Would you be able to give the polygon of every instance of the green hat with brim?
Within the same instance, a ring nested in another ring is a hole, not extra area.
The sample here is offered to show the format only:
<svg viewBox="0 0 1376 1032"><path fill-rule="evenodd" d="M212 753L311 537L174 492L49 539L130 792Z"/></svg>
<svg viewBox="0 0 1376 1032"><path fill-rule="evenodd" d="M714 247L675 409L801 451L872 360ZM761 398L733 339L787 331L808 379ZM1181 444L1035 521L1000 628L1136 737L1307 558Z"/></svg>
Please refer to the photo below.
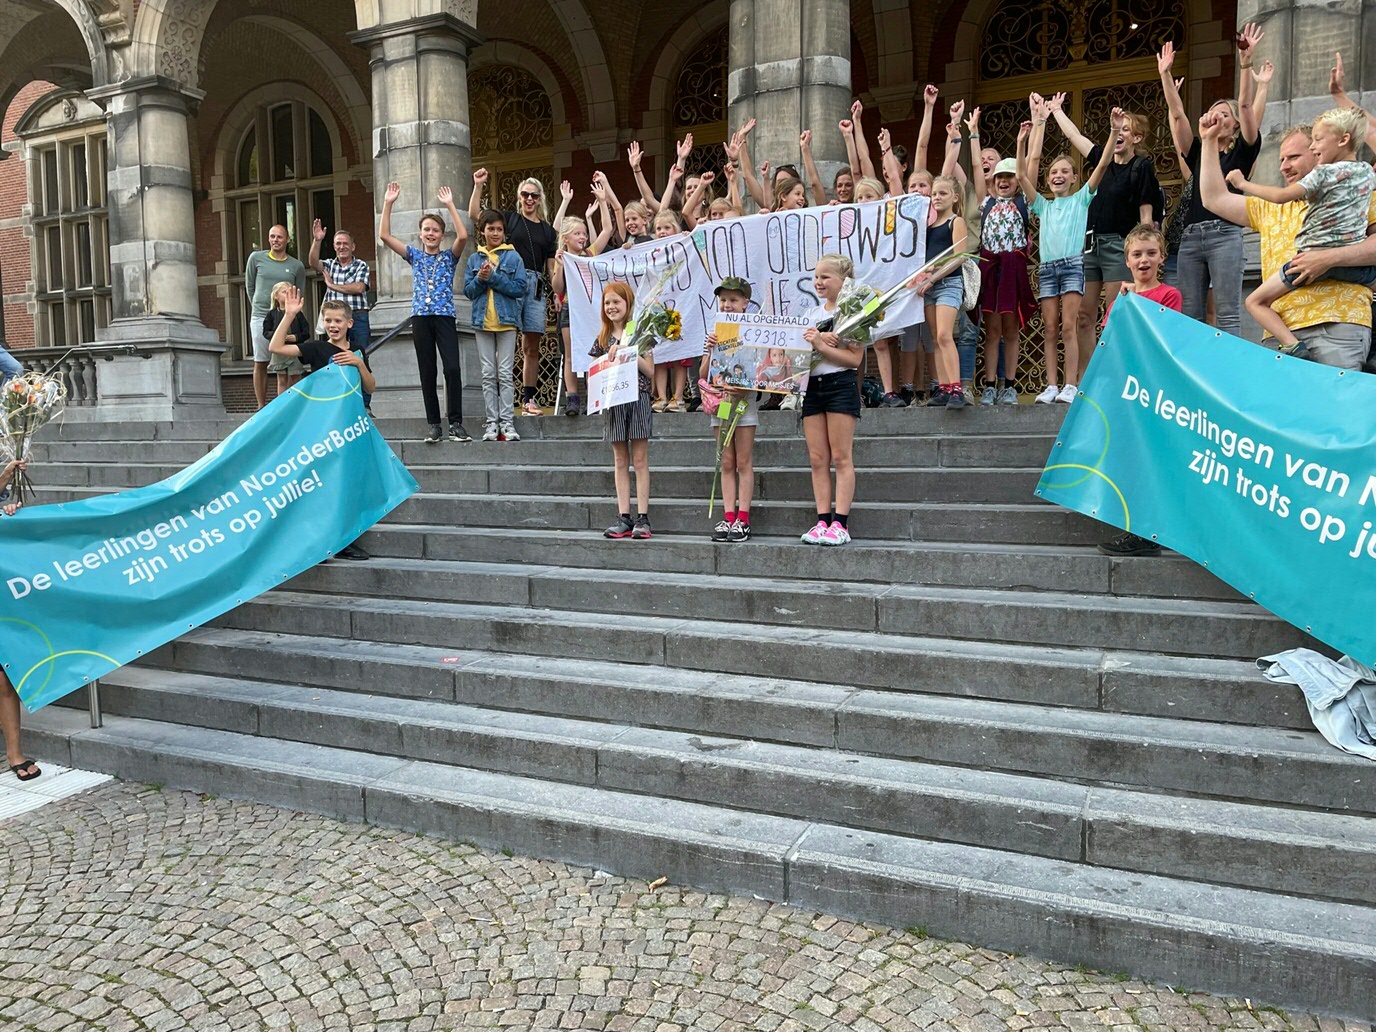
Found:
<svg viewBox="0 0 1376 1032"><path fill-rule="evenodd" d="M735 276L729 276L724 278L714 291L714 296L718 296L725 291L729 291L741 293L749 300L752 296L752 289L748 281L741 277Z"/></svg>

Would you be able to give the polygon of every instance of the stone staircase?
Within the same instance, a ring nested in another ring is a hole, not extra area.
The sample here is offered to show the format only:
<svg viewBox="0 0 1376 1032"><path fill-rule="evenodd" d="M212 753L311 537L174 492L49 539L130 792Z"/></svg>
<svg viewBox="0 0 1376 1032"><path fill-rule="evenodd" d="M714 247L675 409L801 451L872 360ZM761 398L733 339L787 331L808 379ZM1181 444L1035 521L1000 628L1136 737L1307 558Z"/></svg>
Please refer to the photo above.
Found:
<svg viewBox="0 0 1376 1032"><path fill-rule="evenodd" d="M80 694L29 722L33 747L61 762L132 778L401 827L635 875L737 892L1189 986L1367 1019L1376 1012L1376 766L1331 748L1312 731L1299 691L1262 681L1254 657L1311 641L1183 558L1110 560L1088 547L1112 531L1032 497L1064 410L1028 405L1014 410L866 412L855 447L861 488L848 548L806 548L796 537L813 519L804 447L792 413L765 413L758 446L754 541L714 546L704 512L713 451L702 415L657 417L652 453L654 540L604 541L613 512L609 453L595 420L519 419L520 444L422 445L420 421L380 421L423 489L364 538L373 562L324 564L102 681L105 727L89 730ZM155 481L205 453L233 424L65 425L37 447L47 499L58 501Z"/></svg>

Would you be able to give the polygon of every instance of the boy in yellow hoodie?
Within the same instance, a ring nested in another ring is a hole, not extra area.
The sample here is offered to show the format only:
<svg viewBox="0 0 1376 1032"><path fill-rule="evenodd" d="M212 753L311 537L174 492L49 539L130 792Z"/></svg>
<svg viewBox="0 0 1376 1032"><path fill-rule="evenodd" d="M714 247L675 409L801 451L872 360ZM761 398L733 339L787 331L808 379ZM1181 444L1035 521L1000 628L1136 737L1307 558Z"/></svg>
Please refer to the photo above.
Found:
<svg viewBox="0 0 1376 1032"><path fill-rule="evenodd" d="M487 210L480 215L477 225L478 246L468 262L464 279L464 294L471 301L472 319L481 366L485 413L484 441L520 441L514 425L513 367L517 332L526 290L526 269L517 251L505 242L505 223L501 212Z"/></svg>

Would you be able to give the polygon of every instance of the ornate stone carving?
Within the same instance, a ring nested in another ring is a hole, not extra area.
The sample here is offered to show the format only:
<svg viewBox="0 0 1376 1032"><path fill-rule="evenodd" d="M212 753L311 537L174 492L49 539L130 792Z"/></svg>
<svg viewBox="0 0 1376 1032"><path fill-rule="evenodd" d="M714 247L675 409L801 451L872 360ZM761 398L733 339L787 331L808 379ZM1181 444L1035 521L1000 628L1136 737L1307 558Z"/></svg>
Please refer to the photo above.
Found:
<svg viewBox="0 0 1376 1032"><path fill-rule="evenodd" d="M104 41L110 47L124 46L131 42L130 13L130 3L126 0L87 0L87 4L94 15Z"/></svg>
<svg viewBox="0 0 1376 1032"><path fill-rule="evenodd" d="M163 29L157 67L159 73L194 88L199 83L201 70L200 56L204 30L214 6L204 0L168 0L163 13Z"/></svg>

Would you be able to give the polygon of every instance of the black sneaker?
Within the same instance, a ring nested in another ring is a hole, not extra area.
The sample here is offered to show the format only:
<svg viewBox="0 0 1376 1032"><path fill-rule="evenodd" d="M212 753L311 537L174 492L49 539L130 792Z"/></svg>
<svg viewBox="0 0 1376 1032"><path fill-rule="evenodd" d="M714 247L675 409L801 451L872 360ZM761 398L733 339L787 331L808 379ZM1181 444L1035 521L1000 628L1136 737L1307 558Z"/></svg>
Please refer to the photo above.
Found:
<svg viewBox="0 0 1376 1032"><path fill-rule="evenodd" d="M369 404L368 406L365 406L365 413L371 420L376 418Z"/></svg>
<svg viewBox="0 0 1376 1032"><path fill-rule="evenodd" d="M889 392L884 395L880 403L880 407L905 407L907 403L903 399L900 395L894 392Z"/></svg>
<svg viewBox="0 0 1376 1032"><path fill-rule="evenodd" d="M634 524L628 515L621 515L615 524L604 531L604 537L611 539L620 539L632 536Z"/></svg>
<svg viewBox="0 0 1376 1032"><path fill-rule="evenodd" d="M461 422L450 422L448 436L450 440L461 443L468 443L472 441L472 438L463 426Z"/></svg>
<svg viewBox="0 0 1376 1032"><path fill-rule="evenodd" d="M938 388L932 391L926 403L926 407L944 407L948 405L948 396L945 388Z"/></svg>
<svg viewBox="0 0 1376 1032"><path fill-rule="evenodd" d="M911 385L904 385L898 393L905 405L911 406L918 398L918 394Z"/></svg>
<svg viewBox="0 0 1376 1032"><path fill-rule="evenodd" d="M440 443L443 439L443 433L442 426L437 423L430 425L429 429L424 439L425 443L429 444Z"/></svg>
<svg viewBox="0 0 1376 1032"><path fill-rule="evenodd" d="M570 394L566 396L565 413L567 417L578 417L581 412L580 396L576 394Z"/></svg>
<svg viewBox="0 0 1376 1032"><path fill-rule="evenodd" d="M750 525L738 519L731 524L729 530L729 535L727 540L733 543L749 540L750 536Z"/></svg>
<svg viewBox="0 0 1376 1032"><path fill-rule="evenodd" d="M1116 557L1145 556L1158 556L1161 552L1161 546L1155 542L1130 533L1125 533L1114 539L1098 545L1098 550L1103 554Z"/></svg>
<svg viewBox="0 0 1376 1032"><path fill-rule="evenodd" d="M365 561L371 558L369 553L354 544L350 544L336 552L336 557L340 559L355 561Z"/></svg>
<svg viewBox="0 0 1376 1032"><path fill-rule="evenodd" d="M966 398L963 390L955 390L948 396L945 407L949 410L963 409L969 404Z"/></svg>
<svg viewBox="0 0 1376 1032"><path fill-rule="evenodd" d="M635 518L631 537L635 539L650 539L652 536L648 515L644 514L638 514Z"/></svg>
<svg viewBox="0 0 1376 1032"><path fill-rule="evenodd" d="M723 519L715 527L711 535L711 540L715 542L725 542L729 540L729 536L732 524Z"/></svg>

